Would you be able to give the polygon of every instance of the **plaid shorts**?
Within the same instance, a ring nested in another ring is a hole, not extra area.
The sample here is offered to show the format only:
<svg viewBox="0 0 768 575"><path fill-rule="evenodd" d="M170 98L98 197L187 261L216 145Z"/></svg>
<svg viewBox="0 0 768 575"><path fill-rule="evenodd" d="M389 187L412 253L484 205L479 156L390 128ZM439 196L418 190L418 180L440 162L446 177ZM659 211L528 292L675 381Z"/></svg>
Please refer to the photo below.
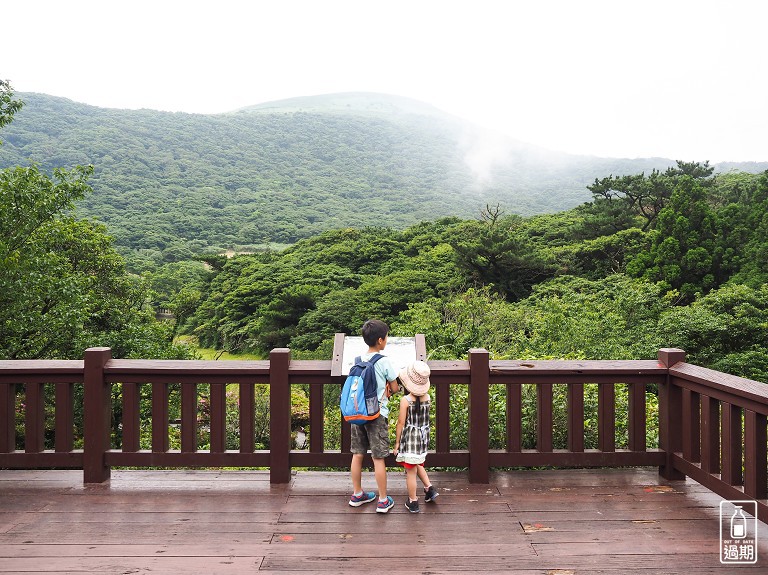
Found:
<svg viewBox="0 0 768 575"><path fill-rule="evenodd" d="M351 452L354 454L364 454L370 449L373 458L381 459L389 456L389 433L388 418L381 416L363 425L351 425Z"/></svg>

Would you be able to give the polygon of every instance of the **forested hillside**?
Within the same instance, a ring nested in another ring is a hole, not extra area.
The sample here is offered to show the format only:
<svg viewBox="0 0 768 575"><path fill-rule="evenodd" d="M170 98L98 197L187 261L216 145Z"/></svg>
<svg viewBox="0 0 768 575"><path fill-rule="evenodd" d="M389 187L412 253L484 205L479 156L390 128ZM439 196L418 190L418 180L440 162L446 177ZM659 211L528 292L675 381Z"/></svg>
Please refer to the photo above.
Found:
<svg viewBox="0 0 768 575"><path fill-rule="evenodd" d="M768 175L732 174L715 176L708 164L680 163L676 168L652 174L601 178L591 188L593 202L561 213L524 218L489 207L478 220L447 218L422 223L402 231L389 228L338 229L300 242L284 252L237 256L225 262L208 282L198 281L196 311L183 316L184 329L207 346L264 353L275 347L289 346L298 357L329 357L334 332L356 333L366 317L379 317L390 323L397 335L425 334L432 359L463 357L471 347L485 347L497 358L539 358L632 359L653 357L659 347L682 347L694 363L761 380L768 380Z"/></svg>
<svg viewBox="0 0 768 575"><path fill-rule="evenodd" d="M569 209L592 198L586 188L597 177L663 169L675 163L665 159L620 160L570 156L537 149L519 142L483 136L475 129L423 103L377 94L344 94L271 103L226 114L208 115L103 109L45 95L28 93L17 95L26 103L3 133L5 143L0 149L0 168L35 163L48 175L56 167L92 164L95 169L89 182L94 191L77 202L79 214L105 224L123 254L146 261L135 270L180 260L207 249L245 249L275 242L289 244L333 228L379 225L400 229L445 215L474 219L485 205L499 205L507 212L527 216Z"/></svg>

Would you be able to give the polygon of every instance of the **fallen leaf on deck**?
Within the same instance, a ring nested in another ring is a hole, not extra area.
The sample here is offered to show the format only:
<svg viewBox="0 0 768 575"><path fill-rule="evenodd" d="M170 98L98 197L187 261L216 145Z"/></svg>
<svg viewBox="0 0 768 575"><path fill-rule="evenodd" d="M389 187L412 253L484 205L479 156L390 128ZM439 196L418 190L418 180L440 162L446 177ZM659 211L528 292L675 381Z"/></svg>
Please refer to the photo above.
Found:
<svg viewBox="0 0 768 575"><path fill-rule="evenodd" d="M542 524L537 523L535 524L523 524L523 528L525 533L529 533L549 531L553 531L556 530L552 527L545 526Z"/></svg>
<svg viewBox="0 0 768 575"><path fill-rule="evenodd" d="M644 491L649 493L656 492L660 493L673 492L675 491L673 487L665 485L659 485L657 486L648 486L643 489Z"/></svg>

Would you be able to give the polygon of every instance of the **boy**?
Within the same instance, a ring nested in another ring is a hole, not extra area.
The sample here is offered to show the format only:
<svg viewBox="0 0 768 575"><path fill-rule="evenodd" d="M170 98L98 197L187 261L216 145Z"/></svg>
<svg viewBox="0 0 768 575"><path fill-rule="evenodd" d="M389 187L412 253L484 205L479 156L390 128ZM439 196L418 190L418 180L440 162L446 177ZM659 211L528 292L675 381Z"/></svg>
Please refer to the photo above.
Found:
<svg viewBox="0 0 768 575"><path fill-rule="evenodd" d="M362 488L362 468L364 455L370 449L373 461L375 477L379 491L377 509L377 513L387 513L394 505L394 501L387 493L387 480L385 459L389 454L388 397L398 389L397 373L388 357L384 356L374 364L377 383L377 393L380 404L380 416L363 425L351 425L351 445L352 459L350 471L354 492L349 501L350 506L357 507L377 499L375 492L364 492ZM365 322L362 327L363 339L369 347L368 352L361 356L362 360L367 361L386 347L389 329L387 324L380 320L372 319Z"/></svg>

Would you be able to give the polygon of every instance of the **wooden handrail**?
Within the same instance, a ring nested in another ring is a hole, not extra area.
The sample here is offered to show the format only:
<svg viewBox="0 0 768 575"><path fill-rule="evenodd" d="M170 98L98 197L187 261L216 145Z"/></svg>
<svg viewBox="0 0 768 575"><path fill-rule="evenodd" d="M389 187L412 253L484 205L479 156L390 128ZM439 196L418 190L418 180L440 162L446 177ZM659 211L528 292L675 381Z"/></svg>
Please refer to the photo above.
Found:
<svg viewBox="0 0 768 575"><path fill-rule="evenodd" d="M669 368L669 385L678 399L669 409L670 417L679 420L680 441L670 444L668 455L675 472L683 476L687 475L724 498L731 500L753 499L757 501L759 518L765 522L768 517L768 461L767 433L768 407L768 385L679 361Z"/></svg>
<svg viewBox="0 0 768 575"><path fill-rule="evenodd" d="M558 466L658 466L662 475L673 479L689 476L726 499L751 498L757 500L763 517L768 517L768 460L767 449L768 385L688 364L681 350L660 349L657 360L543 361L490 360L486 350L473 349L466 360L429 361L435 397L433 411L434 447L429 460L431 466L467 468L472 482L487 483L492 467ZM0 468L82 468L85 483L103 483L114 466L159 467L269 467L273 483L287 483L293 467L346 468L350 463L348 423L326 424L325 390L339 389L344 376L337 375L337 360L293 360L288 349L274 349L268 360L239 362L111 359L109 348L87 349L84 361L0 361ZM309 388L309 449L291 449L291 386ZM269 387L269 449L258 449L254 441L258 385ZM491 392L494 388L504 390L504 448L490 448ZM646 445L646 394L650 385L659 388L659 447ZM239 387L238 449L227 448L227 386ZM456 446L452 394L462 390L467 399L468 437L466 444ZM588 388L597 392L597 448L586 448L584 407ZM536 387L534 448L524 445L524 387ZM554 444L556 413L553 397L556 389L565 389L567 444ZM616 444L617 386L626 386L627 414L626 446ZM169 421L169 394L181 393L179 424ZM169 449L169 429L180 424L180 450ZM152 430L142 430L141 411L151 410ZM203 401L208 414L205 429L197 422ZM328 437L339 437L338 447L329 450L325 444ZM141 437L151 434L151 449L141 449ZM207 437L208 449L198 449L199 436ZM24 417L24 426L17 438L17 417ZM113 395L120 391L121 403L113 405ZM82 415L82 429L72 431ZM82 435L82 448L75 447Z"/></svg>

